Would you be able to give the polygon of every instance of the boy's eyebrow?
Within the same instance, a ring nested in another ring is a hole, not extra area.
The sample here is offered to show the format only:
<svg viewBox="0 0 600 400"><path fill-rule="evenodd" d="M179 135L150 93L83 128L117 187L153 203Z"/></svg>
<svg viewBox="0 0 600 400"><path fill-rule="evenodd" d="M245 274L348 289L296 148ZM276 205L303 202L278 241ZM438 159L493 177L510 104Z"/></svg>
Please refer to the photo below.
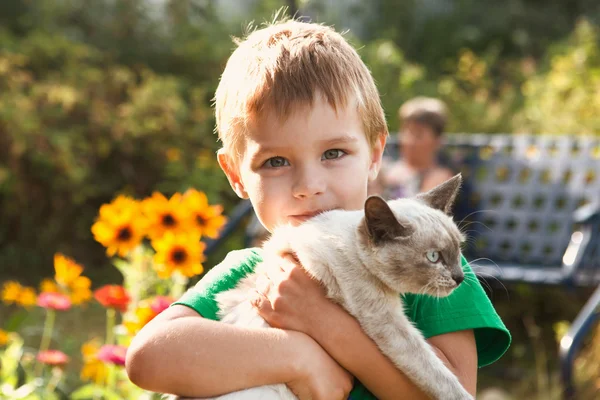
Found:
<svg viewBox="0 0 600 400"><path fill-rule="evenodd" d="M347 144L354 143L358 141L358 138L354 136L348 135L341 135L343 136L335 137L330 139L326 139L319 141L320 144L324 146L339 144Z"/></svg>

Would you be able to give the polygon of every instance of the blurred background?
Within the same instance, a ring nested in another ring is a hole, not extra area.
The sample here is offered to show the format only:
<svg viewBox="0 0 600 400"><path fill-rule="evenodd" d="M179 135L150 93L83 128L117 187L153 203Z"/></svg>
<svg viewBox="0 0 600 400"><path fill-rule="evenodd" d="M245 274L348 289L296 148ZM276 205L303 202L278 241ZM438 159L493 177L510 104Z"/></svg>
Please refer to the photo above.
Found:
<svg viewBox="0 0 600 400"><path fill-rule="evenodd" d="M595 0L418 0L335 0L1 0L0 5L0 282L15 280L32 287L54 274L53 257L57 251L71 256L84 266L94 288L123 280L90 230L101 206L120 194L141 198L159 190L167 196L193 187L206 193L210 202L222 204L226 216L238 202L217 165L214 154L218 147L211 101L225 63L234 46L231 37L244 35L250 22L270 20L282 5L308 20L325 23L347 31L346 35L372 71L380 91L391 133L400 129L396 111L405 100L423 95L441 98L449 108L448 132L598 135L600 131L600 3ZM560 398L557 352L559 338L592 291L588 289L566 290L522 284L502 285L492 281L488 294L513 335L513 345L500 361L480 371L480 391L491 398ZM591 334L576 362L580 398L596 398L600 389L600 333ZM243 230L231 236L204 264L205 271L244 242ZM68 323L87 324L92 331L104 329L94 308L71 317ZM13 305L0 308L0 328L13 317L18 312ZM73 348L82 338L63 333Z"/></svg>

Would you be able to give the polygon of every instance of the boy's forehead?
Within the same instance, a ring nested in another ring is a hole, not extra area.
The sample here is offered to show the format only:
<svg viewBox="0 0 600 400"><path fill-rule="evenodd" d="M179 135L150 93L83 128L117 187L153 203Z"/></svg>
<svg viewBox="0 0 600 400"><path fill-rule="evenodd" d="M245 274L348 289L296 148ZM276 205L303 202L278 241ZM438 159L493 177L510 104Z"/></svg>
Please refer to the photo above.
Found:
<svg viewBox="0 0 600 400"><path fill-rule="evenodd" d="M335 108L320 97L311 104L299 104L291 109L289 113L281 116L270 110L257 115L249 121L247 135L252 138L262 140L277 139L278 137L299 135L298 140L306 136L307 131L311 132L311 137L316 139L321 138L326 139L332 135L336 136L343 133L359 133L365 135L361 118L355 101L344 106Z"/></svg>

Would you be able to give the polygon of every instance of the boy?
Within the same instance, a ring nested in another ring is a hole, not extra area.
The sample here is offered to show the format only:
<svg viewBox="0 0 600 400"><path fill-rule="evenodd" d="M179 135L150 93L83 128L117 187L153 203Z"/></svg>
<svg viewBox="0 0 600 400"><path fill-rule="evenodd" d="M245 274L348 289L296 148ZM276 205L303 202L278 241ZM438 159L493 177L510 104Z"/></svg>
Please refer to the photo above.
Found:
<svg viewBox="0 0 600 400"><path fill-rule="evenodd" d="M239 197L250 199L261 223L269 230L282 223L299 224L320 212L332 209L362 209L367 196L367 183L377 178L387 134L384 115L372 77L354 49L338 34L328 27L287 20L254 32L242 42L229 59L216 94L215 106L218 132L224 146L218 153L219 163ZM127 355L127 372L134 383L149 390L191 397L210 397L250 387L284 382L302 399L333 400L352 399L412 399L427 398L378 349L349 314L326 298L321 287L309 278L290 256L283 256L281 264L273 267L266 285L257 292L255 304L261 314L275 329L250 329L217 322L215 294L233 287L262 260L260 249L247 249L232 253L175 303L143 328L133 341ZM445 301L418 296L406 297L407 314L423 332L439 356L460 379L466 389L475 395L477 367L491 363L501 356L509 345L510 336L466 263L467 281Z"/></svg>

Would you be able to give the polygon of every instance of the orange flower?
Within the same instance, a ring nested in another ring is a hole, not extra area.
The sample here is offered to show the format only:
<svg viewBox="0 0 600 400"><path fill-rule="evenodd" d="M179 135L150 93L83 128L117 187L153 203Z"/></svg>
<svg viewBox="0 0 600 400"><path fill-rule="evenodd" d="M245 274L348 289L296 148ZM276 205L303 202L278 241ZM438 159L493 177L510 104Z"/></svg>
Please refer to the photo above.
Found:
<svg viewBox="0 0 600 400"><path fill-rule="evenodd" d="M189 214L185 208L181 203L181 194L176 193L169 200L162 194L158 192L154 192L151 197L143 200L142 205L143 212L148 222L148 234L151 239L159 239L167 232L173 232L186 231L188 228Z"/></svg>
<svg viewBox="0 0 600 400"><path fill-rule="evenodd" d="M121 312L125 312L130 301L130 298L123 287L119 285L106 285L94 291L94 296L97 301L103 306L107 308L114 308L120 310Z"/></svg>
<svg viewBox="0 0 600 400"><path fill-rule="evenodd" d="M36 359L41 363L52 366L63 366L68 363L69 359L67 355L62 352L58 350L48 350L38 353Z"/></svg>
<svg viewBox="0 0 600 400"><path fill-rule="evenodd" d="M2 301L6 304L16 304L20 305L24 307L28 307L32 306L36 304L36 292L34 288L22 286L20 283L13 281L8 281L3 285L2 294Z"/></svg>
<svg viewBox="0 0 600 400"><path fill-rule="evenodd" d="M1 347L7 344L9 339L9 335L8 332L4 331L5 330L0 329L0 347Z"/></svg>
<svg viewBox="0 0 600 400"><path fill-rule="evenodd" d="M101 206L98 219L94 224L91 229L95 239L107 248L107 255L111 256L118 254L123 257L141 242L145 234L145 220L141 214L140 203L130 198L123 196L118 196L112 203Z"/></svg>
<svg viewBox="0 0 600 400"><path fill-rule="evenodd" d="M60 289L55 281L51 279L45 278L40 284L40 292L55 293L60 293Z"/></svg>
<svg viewBox="0 0 600 400"><path fill-rule="evenodd" d="M204 243L200 242L197 235L181 233L176 235L171 232L167 232L161 239L152 241L152 245L156 252L154 259L155 264L154 266L160 278L169 278L176 270L185 276L190 277L203 273L202 261L204 260L203 252L205 247Z"/></svg>
<svg viewBox="0 0 600 400"><path fill-rule="evenodd" d="M139 307L135 311L135 319L133 320L125 321L124 324L130 334L133 335L140 331L139 330L163 311L170 306L173 301L173 298L162 296L156 296L155 298L141 302Z"/></svg>
<svg viewBox="0 0 600 400"><path fill-rule="evenodd" d="M75 261L57 252L54 257L55 279L59 286L62 293L68 294L71 300L72 304L77 305L81 304L91 299L91 282L89 278L81 275L83 271L83 267L75 262ZM48 283L45 284L49 287Z"/></svg>
<svg viewBox="0 0 600 400"><path fill-rule="evenodd" d="M184 206L188 211L192 219L191 224L199 236L206 236L212 238L217 238L222 228L226 222L226 218L221 215L223 210L221 205L210 206L208 203L207 196L202 192L192 189L190 189L184 194L183 201Z"/></svg>
<svg viewBox="0 0 600 400"><path fill-rule="evenodd" d="M21 292L17 303L24 307L30 307L36 304L37 297L35 289L31 287L24 287Z"/></svg>
<svg viewBox="0 0 600 400"><path fill-rule="evenodd" d="M102 383L106 380L108 369L104 362L98 359L98 354L100 346L100 341L97 339L92 339L82 345L81 350L84 364L80 373L81 379L85 381L90 380L98 384Z"/></svg>
<svg viewBox="0 0 600 400"><path fill-rule="evenodd" d="M71 302L68 296L61 293L41 293L38 298L37 301L38 306L48 309L51 309L59 311L64 311L68 310L71 306Z"/></svg>

